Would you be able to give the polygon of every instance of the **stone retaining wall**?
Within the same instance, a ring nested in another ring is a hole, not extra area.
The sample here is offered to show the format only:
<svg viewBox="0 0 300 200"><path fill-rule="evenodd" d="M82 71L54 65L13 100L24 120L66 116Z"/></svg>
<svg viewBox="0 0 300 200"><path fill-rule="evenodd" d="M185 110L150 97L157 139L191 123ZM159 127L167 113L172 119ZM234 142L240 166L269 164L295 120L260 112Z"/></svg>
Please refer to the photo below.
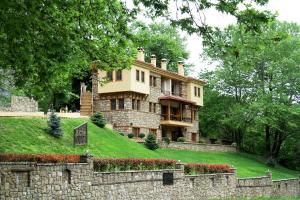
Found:
<svg viewBox="0 0 300 200"><path fill-rule="evenodd" d="M11 99L11 106L9 107L0 107L0 112L38 112L38 102L33 99L29 98L30 97L18 96L12 96Z"/></svg>
<svg viewBox="0 0 300 200"><path fill-rule="evenodd" d="M248 197L265 196L269 197L276 196L300 196L299 187L299 179L293 179L276 181L272 181L270 176L256 178L242 179L237 179L235 174L231 173L198 175L193 176L184 174L184 170L183 165L178 169L138 171L114 172L94 172L92 162L89 158L87 163L70 164L72 163L61 164L13 163L0 163L0 199L123 199L121 200L142 199L150 200L165 199L173 200L180 199L221 199L239 197ZM164 172L173 174L173 184L167 185L163 183Z"/></svg>
<svg viewBox="0 0 300 200"><path fill-rule="evenodd" d="M189 142L172 142L168 145L166 144L162 144L161 147L164 148L177 149L184 150L203 151L223 152L237 152L237 151L236 147L228 145L210 144L189 143L187 143Z"/></svg>

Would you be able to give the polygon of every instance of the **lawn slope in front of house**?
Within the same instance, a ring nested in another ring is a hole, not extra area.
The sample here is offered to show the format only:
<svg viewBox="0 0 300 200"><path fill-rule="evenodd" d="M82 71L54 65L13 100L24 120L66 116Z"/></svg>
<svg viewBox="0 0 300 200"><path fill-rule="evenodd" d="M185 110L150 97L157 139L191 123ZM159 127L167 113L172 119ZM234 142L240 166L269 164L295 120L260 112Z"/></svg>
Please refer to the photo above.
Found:
<svg viewBox="0 0 300 200"><path fill-rule="evenodd" d="M54 138L45 131L47 127L47 118L30 118L0 117L0 153L52 153L75 154L82 154L87 150L92 153L95 157L123 157L156 158L163 158L179 160L182 162L205 163L227 163L237 168L238 176L243 177L263 176L269 168L261 161L257 159L254 155L242 153L201 152L183 150L159 149L155 151L151 151L145 148L144 145L133 142L126 137L105 128L103 129L96 126L87 119L62 119L61 122L64 133L63 138ZM84 146L78 146L74 147L73 142L73 129L77 126L88 121L88 145ZM273 179L289 178L298 176L299 172L293 171L280 166L270 169L273 173Z"/></svg>

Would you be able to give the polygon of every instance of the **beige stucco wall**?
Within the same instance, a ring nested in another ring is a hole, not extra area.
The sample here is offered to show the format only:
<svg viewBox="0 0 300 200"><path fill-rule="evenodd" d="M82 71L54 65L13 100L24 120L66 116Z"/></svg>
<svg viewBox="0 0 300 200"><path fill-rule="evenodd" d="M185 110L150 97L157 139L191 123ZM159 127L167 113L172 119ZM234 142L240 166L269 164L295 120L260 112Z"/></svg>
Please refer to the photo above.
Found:
<svg viewBox="0 0 300 200"><path fill-rule="evenodd" d="M131 69L126 69L122 70L122 80L120 81L116 81L116 74L114 70L113 75L113 81L102 84L99 83L98 88L98 93L106 93L119 92L132 91L145 94L149 94L150 93L149 80L149 74L150 74L149 70L132 65ZM105 71L101 71L99 70L98 72L100 80L104 78L106 78L107 72ZM140 70L140 81L136 81L136 70ZM145 72L145 82L141 82L141 71Z"/></svg>
<svg viewBox="0 0 300 200"><path fill-rule="evenodd" d="M203 106L203 87L204 86L193 83L188 83L187 86L187 98L188 100L196 102L197 105L199 106ZM195 86L200 88L200 97L196 97L194 94L194 88Z"/></svg>

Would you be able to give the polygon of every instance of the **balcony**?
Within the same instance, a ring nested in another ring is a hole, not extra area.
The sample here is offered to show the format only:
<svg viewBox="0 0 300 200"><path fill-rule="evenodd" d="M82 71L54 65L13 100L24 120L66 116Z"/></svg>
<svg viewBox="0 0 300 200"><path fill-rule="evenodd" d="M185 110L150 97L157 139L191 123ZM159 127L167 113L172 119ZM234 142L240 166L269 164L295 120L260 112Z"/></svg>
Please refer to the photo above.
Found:
<svg viewBox="0 0 300 200"><path fill-rule="evenodd" d="M160 124L163 125L173 126L182 127L189 127L193 126L192 122L192 118L184 117L183 116L179 114L180 115L172 114L161 114L161 119Z"/></svg>

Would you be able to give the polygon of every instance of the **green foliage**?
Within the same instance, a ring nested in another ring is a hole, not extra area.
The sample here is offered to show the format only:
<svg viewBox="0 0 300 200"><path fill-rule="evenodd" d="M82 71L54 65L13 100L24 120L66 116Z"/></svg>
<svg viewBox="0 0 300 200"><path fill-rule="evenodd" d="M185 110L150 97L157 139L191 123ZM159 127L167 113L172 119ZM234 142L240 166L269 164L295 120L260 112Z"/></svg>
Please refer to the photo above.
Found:
<svg viewBox="0 0 300 200"><path fill-rule="evenodd" d="M49 117L48 126L48 133L54 136L55 137L62 137L64 133L62 129L61 130L60 119L54 112L53 109Z"/></svg>
<svg viewBox="0 0 300 200"><path fill-rule="evenodd" d="M0 33L0 66L6 70L11 71L14 78L14 83L16 87L24 89L27 95L32 95L37 99L43 101L43 107L49 107L53 102L55 95L64 95L67 99L72 95L70 85L72 77L81 77L83 72L91 69L91 64L94 60L95 67L103 69L107 69L125 67L129 67L133 59L136 50L132 48L131 35L128 24L132 19L132 15L122 2L117 0L75 1L77 0L65 1L13 1L5 0L1 2L0 13L0 19L2 23Z"/></svg>
<svg viewBox="0 0 300 200"><path fill-rule="evenodd" d="M106 121L102 113L98 112L96 113L94 113L90 118L92 122L96 125L101 128L104 128L106 124Z"/></svg>
<svg viewBox="0 0 300 200"><path fill-rule="evenodd" d="M145 59L150 62L150 59L152 54L156 55L157 62L157 66L160 67L160 63L161 59L166 58L168 62L168 69L172 71L177 72L177 62L186 60L189 56L189 53L186 48L186 38L182 37L179 33L177 29L168 24L164 23L153 23L149 25L145 25L144 23L139 22L134 24L133 28L136 32L134 36L134 44L138 47L143 47L145 51ZM186 72L189 69L190 65L186 63L185 68Z"/></svg>
<svg viewBox="0 0 300 200"><path fill-rule="evenodd" d="M156 138L154 134L150 133L151 134L148 134L146 139L145 141L145 145L148 149L153 150L155 150L159 148L158 144L156 142Z"/></svg>
<svg viewBox="0 0 300 200"><path fill-rule="evenodd" d="M170 144L170 138L168 137L163 137L162 139L166 144Z"/></svg>
<svg viewBox="0 0 300 200"><path fill-rule="evenodd" d="M120 132L118 133L122 136L126 135L122 132Z"/></svg>
<svg viewBox="0 0 300 200"><path fill-rule="evenodd" d="M144 138L145 136L145 134L144 133L140 133L139 136L139 138Z"/></svg>
<svg viewBox="0 0 300 200"><path fill-rule="evenodd" d="M202 111L203 116L199 115L202 126L201 132L209 134L215 125L215 132L219 138L230 139L237 143L238 147L246 151L265 155L269 158L274 159L275 163L283 159L289 163L298 163L296 162L289 162L285 159L297 158L289 147L289 138L296 139L296 135L299 134L300 104L299 106L300 86L300 81L298 77L300 76L300 27L292 23L284 23L273 21L260 27L264 31L258 34L247 29L247 26L242 25L230 26L223 31L213 34L214 45L207 42L204 51L206 57L218 62L219 64L215 72L205 72L201 74L207 78L209 83L204 100L208 106ZM295 164L289 166L295 168ZM284 147L284 151L280 150Z"/></svg>
<svg viewBox="0 0 300 200"><path fill-rule="evenodd" d="M185 138L183 137L178 137L177 140L177 142L185 142Z"/></svg>
<svg viewBox="0 0 300 200"><path fill-rule="evenodd" d="M129 137L127 138L131 138L130 139L134 137L134 134L133 133L129 133L127 136Z"/></svg>

